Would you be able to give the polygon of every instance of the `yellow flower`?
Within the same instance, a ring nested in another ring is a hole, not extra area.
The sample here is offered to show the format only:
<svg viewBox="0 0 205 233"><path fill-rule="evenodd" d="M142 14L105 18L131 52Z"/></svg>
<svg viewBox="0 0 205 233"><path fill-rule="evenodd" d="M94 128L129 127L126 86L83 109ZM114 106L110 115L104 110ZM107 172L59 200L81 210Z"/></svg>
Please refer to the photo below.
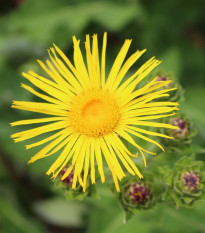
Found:
<svg viewBox="0 0 205 233"><path fill-rule="evenodd" d="M92 48L91 48L89 35L86 36L85 48L86 50L86 66L80 48L80 41L73 37L74 47L74 66L60 49L55 45L49 51L50 60L45 61L47 65L38 60L39 64L47 73L51 77L47 78L43 77L31 71L21 74L41 91L37 91L25 84L21 84L21 86L46 102L34 102L14 101L12 107L18 109L51 115L47 118L24 120L11 123L12 126L42 123L48 123L42 126L16 133L11 136L16 143L22 141L53 131L52 135L47 137L32 144L26 145L26 150L31 148L47 143L45 147L32 157L29 162L30 163L51 155L63 149L56 160L46 173L48 175L53 174L53 178L57 177L60 171L69 165L69 167L62 177L62 180L66 178L73 169L74 173L72 188L76 187L78 181L85 191L89 172L90 174L91 182L95 184L95 175L96 163L102 182L106 181L102 164L106 162L110 169L117 191L120 191L118 181L126 176L121 165L122 164L131 175L137 175L142 179L142 175L130 157L138 157L130 152L122 142L122 138L138 149L143 157L146 167L146 162L144 152L155 154L143 148L134 140L132 136L136 136L158 146L163 150L163 148L160 144L144 135L147 135L170 138L171 137L142 128L145 126L171 128L175 129L178 127L168 124L149 121L172 115L174 110L177 110L178 103L172 102L161 102L157 100L161 97L168 96L168 92L175 89L160 89L172 81L157 81L157 77L141 88L136 87L160 62L153 57L144 64L130 77L125 81L123 80L130 68L146 50L137 51L133 54L124 62L126 56L132 40L126 40L116 58L108 76L105 73L105 59L107 39L107 35L105 32L103 40L101 59L101 64L99 61L98 42L97 35L93 35Z"/></svg>

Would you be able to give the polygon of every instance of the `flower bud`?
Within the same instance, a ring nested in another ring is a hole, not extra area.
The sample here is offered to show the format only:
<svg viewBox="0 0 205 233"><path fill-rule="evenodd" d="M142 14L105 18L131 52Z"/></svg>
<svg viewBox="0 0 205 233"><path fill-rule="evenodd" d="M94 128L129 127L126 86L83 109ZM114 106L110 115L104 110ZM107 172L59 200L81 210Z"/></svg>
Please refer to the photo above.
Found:
<svg viewBox="0 0 205 233"><path fill-rule="evenodd" d="M143 182L137 182L128 185L125 190L125 198L126 200L130 205L138 207L147 204L150 199L151 195L151 193L150 189L147 184L146 184Z"/></svg>
<svg viewBox="0 0 205 233"><path fill-rule="evenodd" d="M187 171L181 174L182 191L186 192L195 193L198 191L200 183L201 178L200 177L199 173L197 171L189 170L191 171Z"/></svg>
<svg viewBox="0 0 205 233"><path fill-rule="evenodd" d="M72 170L68 176L63 180L61 181L68 186L72 185L74 173L74 170ZM61 171L60 176L60 177L64 177L63 176L67 170L69 168L65 168Z"/></svg>
<svg viewBox="0 0 205 233"><path fill-rule="evenodd" d="M174 126L178 126L178 129L170 129L169 132L170 136L172 136L176 139L182 139L180 140L186 139L187 135L188 137L189 131L189 127L186 121L181 117L177 117L175 118L171 118L169 122L169 124L173 125Z"/></svg>
<svg viewBox="0 0 205 233"><path fill-rule="evenodd" d="M171 80L166 76L162 76L164 75L160 76L159 76L156 81L166 81ZM172 84L173 83L169 83L165 85L162 87L164 89L169 88Z"/></svg>
<svg viewBox="0 0 205 233"><path fill-rule="evenodd" d="M185 114L181 113L179 114L178 114L173 117L168 118L164 120L164 123L167 123L171 125L176 126L179 128L177 129L160 129L160 133L162 133L168 136L170 136L174 138L170 140L171 139L162 138L161 141L164 145L168 146L172 146L172 148L180 149L179 145L182 146L187 144L191 142L193 137L196 135L196 131L193 127L193 125L191 121Z"/></svg>
<svg viewBox="0 0 205 233"><path fill-rule="evenodd" d="M157 76L158 77L156 81L161 82L163 82L171 80L173 82L170 82L161 87L160 86L160 90L176 88L176 89L169 93L169 95L164 97L160 97L161 100L174 101L179 101L184 99L183 95L184 93L184 92L180 84L178 83L176 78L173 73L168 72L162 69L157 69L149 75L151 80Z"/></svg>
<svg viewBox="0 0 205 233"><path fill-rule="evenodd" d="M176 161L173 168L160 169L164 182L166 186L166 191L164 195L165 199L170 202L172 199L177 207L183 206L187 207L193 204L195 200L204 199L204 190L205 178L204 161L196 161L194 155L191 156L185 156Z"/></svg>

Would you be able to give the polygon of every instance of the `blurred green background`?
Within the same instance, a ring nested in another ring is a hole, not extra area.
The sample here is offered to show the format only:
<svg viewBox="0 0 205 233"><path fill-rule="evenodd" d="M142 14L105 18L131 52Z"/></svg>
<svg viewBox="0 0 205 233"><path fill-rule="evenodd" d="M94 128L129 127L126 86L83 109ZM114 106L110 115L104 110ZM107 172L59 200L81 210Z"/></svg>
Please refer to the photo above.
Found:
<svg viewBox="0 0 205 233"><path fill-rule="evenodd" d="M68 201L59 193L53 190L52 182L44 173L52 162L50 158L39 161L31 165L26 164L30 157L36 150L26 151L24 147L24 143L14 144L9 135L17 130L9 127L9 122L29 117L30 113L10 109L12 99L32 101L34 97L19 86L23 79L20 72L32 69L38 73L42 72L35 59L47 59L47 49L55 42L72 60L72 36L76 35L83 42L86 34L98 33L100 43L105 30L108 34L107 67L110 67L121 46L126 38L132 38L133 42L130 53L138 49L149 49L142 59L146 60L153 55L163 60L161 67L174 73L179 81L185 89L185 101L181 105L181 109L186 112L199 132L194 142L203 147L205 136L205 87L205 5L204 0L168 0L164 1L156 0L146 0L142 1L130 0L92 0L9 0L1 1L0 10L0 233L65 233L69 232L104 233L122 233L126 232L133 233L169 233L173 232L200 233L205 232L204 216L205 212L205 203L201 202L195 204L193 209L183 209L177 210L173 207L165 205L159 205L148 211L144 211L130 220L127 224L123 224L123 211L108 189L102 188L100 184L98 188L102 197L101 200L87 198L83 201ZM198 158L205 160L202 153Z"/></svg>

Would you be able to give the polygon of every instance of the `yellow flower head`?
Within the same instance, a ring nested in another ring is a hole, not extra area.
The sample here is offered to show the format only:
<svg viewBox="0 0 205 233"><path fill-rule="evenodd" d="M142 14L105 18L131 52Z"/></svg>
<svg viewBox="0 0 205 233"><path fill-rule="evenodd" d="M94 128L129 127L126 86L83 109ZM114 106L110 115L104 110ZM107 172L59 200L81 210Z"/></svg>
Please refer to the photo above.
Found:
<svg viewBox="0 0 205 233"><path fill-rule="evenodd" d="M157 81L157 77L139 89L138 85L160 62L153 57L144 64L130 77L125 81L123 80L129 69L145 51L137 51L133 54L124 62L126 56L132 40L126 40L115 60L108 76L105 75L105 59L107 39L107 35L105 32L103 40L101 59L99 59L98 44L97 35L93 35L92 48L91 48L89 35L86 36L85 48L86 50L86 66L80 48L80 41L73 37L74 47L74 66L62 51L55 45L49 51L50 60L46 60L46 64L38 60L41 67L46 71L50 78L40 76L32 71L22 75L40 90L36 90L22 83L22 87L45 101L43 102L34 102L14 101L12 106L13 108L46 114L51 116L47 118L24 120L11 123L12 126L42 123L46 123L45 125L13 134L11 137L17 142L23 141L40 135L49 132L53 132L53 134L32 144L26 145L27 149L44 144L47 145L30 159L29 163L51 155L62 149L57 159L49 169L46 174L55 178L63 169L69 165L69 167L62 177L62 180L68 176L70 172L74 170L72 189L76 187L78 181L85 191L89 172L91 178L91 182L95 184L95 170L97 166L102 182L106 181L102 164L106 162L110 169L117 191L120 191L118 181L126 176L121 165L132 175L137 175L141 178L143 177L131 158L138 156L132 154L126 147L122 141L122 139L136 147L143 157L146 167L146 162L144 152L155 154L141 147L133 138L133 136L138 137L156 145L163 150L160 144L145 135L172 138L165 135L150 131L141 127L145 126L160 127L176 129L177 127L169 124L153 122L153 120L165 117L172 115L174 110L177 110L178 103L153 101L161 97L168 96L168 92L174 89L161 89L171 81Z"/></svg>

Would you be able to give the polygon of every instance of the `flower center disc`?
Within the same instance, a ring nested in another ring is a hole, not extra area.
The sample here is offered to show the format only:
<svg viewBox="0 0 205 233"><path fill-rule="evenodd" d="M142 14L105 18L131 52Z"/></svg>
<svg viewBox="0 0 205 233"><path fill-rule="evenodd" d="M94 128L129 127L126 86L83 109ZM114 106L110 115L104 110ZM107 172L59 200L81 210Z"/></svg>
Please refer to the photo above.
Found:
<svg viewBox="0 0 205 233"><path fill-rule="evenodd" d="M70 122L71 126L78 132L85 135L93 137L97 137L113 132L119 122L120 116L119 108L114 98L108 91L96 90L90 90L92 91L85 92L77 96L75 96L72 102L72 106L71 110L69 114Z"/></svg>

